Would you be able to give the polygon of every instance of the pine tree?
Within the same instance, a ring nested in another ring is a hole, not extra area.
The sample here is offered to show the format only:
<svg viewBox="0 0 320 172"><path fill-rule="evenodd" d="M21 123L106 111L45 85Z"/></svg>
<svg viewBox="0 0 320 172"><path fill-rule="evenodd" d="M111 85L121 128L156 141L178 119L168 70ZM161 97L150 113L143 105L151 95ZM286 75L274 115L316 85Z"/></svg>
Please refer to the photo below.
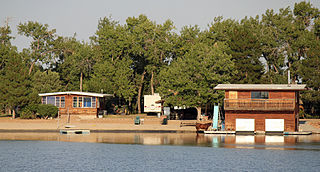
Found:
<svg viewBox="0 0 320 172"><path fill-rule="evenodd" d="M13 114L13 118L15 118L15 115L18 109L25 106L29 101L28 97L31 91L31 86L30 77L28 74L28 70L23 62L21 57L20 56L17 52L13 50L9 55L10 57L7 62L4 68L1 72L0 78L1 82L0 83L0 87L1 103L6 107L12 110Z"/></svg>

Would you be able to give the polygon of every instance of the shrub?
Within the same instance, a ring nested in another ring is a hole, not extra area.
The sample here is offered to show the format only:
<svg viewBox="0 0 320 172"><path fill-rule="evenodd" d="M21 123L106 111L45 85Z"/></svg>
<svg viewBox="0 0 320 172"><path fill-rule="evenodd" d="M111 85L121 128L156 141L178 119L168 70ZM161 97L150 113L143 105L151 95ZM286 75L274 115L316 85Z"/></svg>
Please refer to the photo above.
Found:
<svg viewBox="0 0 320 172"><path fill-rule="evenodd" d="M20 114L20 118L23 119L34 119L38 117L47 119L47 118L51 117L55 118L56 117L58 113L58 109L56 106L48 104L32 104L34 105L29 105L24 108Z"/></svg>
<svg viewBox="0 0 320 172"><path fill-rule="evenodd" d="M40 118L44 118L46 119L50 117L54 117L53 118L57 117L58 112L58 108L56 106L48 104L39 104L37 110L37 112Z"/></svg>
<svg viewBox="0 0 320 172"><path fill-rule="evenodd" d="M21 113L20 114L20 118L23 119L35 119L37 117L38 105L30 105L26 106L25 108L23 108Z"/></svg>

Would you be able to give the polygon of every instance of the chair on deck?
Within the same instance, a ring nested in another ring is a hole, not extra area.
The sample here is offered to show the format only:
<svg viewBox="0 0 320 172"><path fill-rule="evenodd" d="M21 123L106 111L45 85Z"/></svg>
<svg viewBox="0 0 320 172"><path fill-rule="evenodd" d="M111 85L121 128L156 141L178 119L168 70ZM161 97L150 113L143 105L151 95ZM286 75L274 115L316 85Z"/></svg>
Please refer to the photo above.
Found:
<svg viewBox="0 0 320 172"><path fill-rule="evenodd" d="M134 123L136 125L140 125L140 116L136 116L136 120L135 118Z"/></svg>

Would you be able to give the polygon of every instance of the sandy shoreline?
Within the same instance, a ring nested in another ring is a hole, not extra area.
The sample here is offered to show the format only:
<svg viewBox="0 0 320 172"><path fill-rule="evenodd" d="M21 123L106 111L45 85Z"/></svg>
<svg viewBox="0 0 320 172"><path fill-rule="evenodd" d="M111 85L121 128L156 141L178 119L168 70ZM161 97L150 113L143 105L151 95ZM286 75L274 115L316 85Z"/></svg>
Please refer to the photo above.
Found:
<svg viewBox="0 0 320 172"><path fill-rule="evenodd" d="M169 120L167 125L161 125L161 119L154 117L141 117L145 120L142 125L134 125L134 117L119 117L113 118L81 119L72 118L69 124L66 118L60 119L47 119L49 120L39 119L30 120L22 119L13 119L6 117L8 118L0 118L0 132L57 132L63 129L67 129L66 127L70 127L69 129L78 129L89 130L92 132L133 132L153 132L180 133L192 133L196 132L195 126L184 126L180 127L180 124L182 121L186 122L196 122L196 120ZM314 133L320 133L320 119L300 119L300 131L311 131Z"/></svg>
<svg viewBox="0 0 320 172"><path fill-rule="evenodd" d="M27 131L51 132L58 131L62 129L67 129L67 127L71 127L68 129L78 129L89 130L95 132L133 132L137 131L152 132L195 132L196 130L194 126L186 126L180 127L181 120L169 120L167 125L161 125L161 119L155 117L151 117L141 118L145 121L140 125L134 125L134 118L129 118L113 118L89 119L85 120L77 119L71 119L69 124L66 118L62 119L47 119L49 120L40 119L28 120L22 119L0 118L0 131Z"/></svg>

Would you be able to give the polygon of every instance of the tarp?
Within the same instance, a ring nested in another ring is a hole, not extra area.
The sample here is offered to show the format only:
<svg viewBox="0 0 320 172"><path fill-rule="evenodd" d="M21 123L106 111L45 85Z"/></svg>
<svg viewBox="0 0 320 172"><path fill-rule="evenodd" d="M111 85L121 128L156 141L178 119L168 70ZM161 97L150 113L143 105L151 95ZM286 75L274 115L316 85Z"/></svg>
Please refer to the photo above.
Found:
<svg viewBox="0 0 320 172"><path fill-rule="evenodd" d="M218 122L219 110L219 106L217 105L214 106L213 119L212 128L213 130L217 130L218 128Z"/></svg>

